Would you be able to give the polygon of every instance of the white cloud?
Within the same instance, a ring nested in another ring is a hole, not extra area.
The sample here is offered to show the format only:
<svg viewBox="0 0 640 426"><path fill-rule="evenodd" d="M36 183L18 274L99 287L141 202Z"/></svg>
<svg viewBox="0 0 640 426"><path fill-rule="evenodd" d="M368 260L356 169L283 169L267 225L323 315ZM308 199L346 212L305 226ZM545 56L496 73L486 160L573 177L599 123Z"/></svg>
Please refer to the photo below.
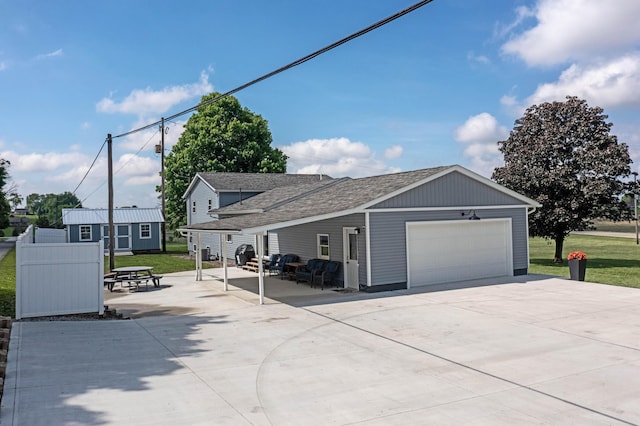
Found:
<svg viewBox="0 0 640 426"><path fill-rule="evenodd" d="M403 151L403 147L398 145L396 145L386 149L384 152L384 158L389 159L394 159L398 158L402 155Z"/></svg>
<svg viewBox="0 0 640 426"><path fill-rule="evenodd" d="M640 42L640 3L636 0L617 0L613 3L595 0L540 0L534 9L537 24L509 41L502 46L502 52L519 56L530 66L545 66L562 63L571 60L589 59L595 56L618 54ZM523 20L517 19L518 24ZM513 30L515 25L508 29ZM518 8L519 18L521 12Z"/></svg>
<svg viewBox="0 0 640 426"><path fill-rule="evenodd" d="M484 65L492 64L491 63L491 61L487 56L483 55L477 55L473 52L469 52L467 55L467 59L472 62L477 63Z"/></svg>
<svg viewBox="0 0 640 426"><path fill-rule="evenodd" d="M496 119L492 115L485 112L471 117L462 125L456 129L454 137L457 141L466 144L463 155L471 160L470 168L485 176L491 176L493 169L501 163L501 158L497 143L498 141L506 139L508 135L508 130L503 126L499 125Z"/></svg>
<svg viewBox="0 0 640 426"><path fill-rule="evenodd" d="M494 143L505 138L508 134L508 130L504 126L500 126L495 118L490 114L485 112L471 117L462 125L455 130L455 138L458 142L469 143Z"/></svg>
<svg viewBox="0 0 640 426"><path fill-rule="evenodd" d="M501 39L507 36L516 28L521 25L523 21L527 18L535 16L535 11L531 9L524 6L520 6L515 9L516 15L514 21L507 24L496 24L494 28L494 38Z"/></svg>
<svg viewBox="0 0 640 426"><path fill-rule="evenodd" d="M61 56L63 55L63 50L61 49L59 49L52 52L47 53L43 54L40 54L36 56L36 59L44 59Z"/></svg>
<svg viewBox="0 0 640 426"><path fill-rule="evenodd" d="M78 152L62 153L51 152L43 154L34 153L26 154L20 154L13 151L0 152L0 158L8 159L11 163L11 168L12 172L29 172L52 171L65 166L84 163L88 161L88 157Z"/></svg>
<svg viewBox="0 0 640 426"><path fill-rule="evenodd" d="M390 167L376 157L374 152L365 144L361 142L353 142L346 138L333 138L329 139L314 139L279 147L288 157L288 173L303 173L310 174L321 173L336 177L361 177L401 171L397 168Z"/></svg>
<svg viewBox="0 0 640 426"><path fill-rule="evenodd" d="M121 149L136 151L142 149L145 151L155 152L155 145L161 144L161 136L158 129L154 128L132 134L125 137L118 145ZM165 122L165 153L168 153L177 142L184 129L184 125L186 124L187 120L179 120L172 122ZM141 127L149 123L145 121L139 121L131 127L134 128Z"/></svg>
<svg viewBox="0 0 640 426"><path fill-rule="evenodd" d="M135 114L141 117L156 114L161 114L167 111L174 106L180 103L209 93L213 90L213 86L208 82L209 73L203 70L197 83L166 87L159 91L155 91L150 88L133 90L126 98L119 103L114 101L111 97L100 100L96 106L97 112L110 113L118 113Z"/></svg>
<svg viewBox="0 0 640 426"><path fill-rule="evenodd" d="M567 95L577 96L586 100L590 103L603 107L632 106L640 106L640 53L635 52L610 61L588 66L573 64L562 73L557 82L540 85L528 100L530 104L537 104L548 101L564 101Z"/></svg>

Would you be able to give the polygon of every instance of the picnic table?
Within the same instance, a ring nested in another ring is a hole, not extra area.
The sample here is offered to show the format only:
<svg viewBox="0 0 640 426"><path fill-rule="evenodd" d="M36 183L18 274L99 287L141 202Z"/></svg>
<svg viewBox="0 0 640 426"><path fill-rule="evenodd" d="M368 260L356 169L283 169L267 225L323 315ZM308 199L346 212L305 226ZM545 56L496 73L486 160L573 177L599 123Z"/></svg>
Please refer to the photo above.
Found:
<svg viewBox="0 0 640 426"><path fill-rule="evenodd" d="M155 287L159 287L161 275L154 275L152 271L154 267L146 266L129 266L125 267L114 268L112 271L114 275L111 277L105 278L105 284L109 285L109 290L113 291L114 284L119 283L128 282L131 289L131 284L135 284L137 290L139 290L139 285L145 282L145 288L148 288L148 282L151 280Z"/></svg>

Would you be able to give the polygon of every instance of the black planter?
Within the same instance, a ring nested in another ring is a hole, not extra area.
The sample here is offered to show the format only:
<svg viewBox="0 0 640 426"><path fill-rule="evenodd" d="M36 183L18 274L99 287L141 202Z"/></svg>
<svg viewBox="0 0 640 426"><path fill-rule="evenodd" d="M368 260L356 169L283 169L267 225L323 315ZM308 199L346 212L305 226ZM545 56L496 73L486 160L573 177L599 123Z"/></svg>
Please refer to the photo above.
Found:
<svg viewBox="0 0 640 426"><path fill-rule="evenodd" d="M586 267L587 261L586 259L582 260L577 259L573 259L568 261L569 266L570 278L572 280L584 281L585 279Z"/></svg>

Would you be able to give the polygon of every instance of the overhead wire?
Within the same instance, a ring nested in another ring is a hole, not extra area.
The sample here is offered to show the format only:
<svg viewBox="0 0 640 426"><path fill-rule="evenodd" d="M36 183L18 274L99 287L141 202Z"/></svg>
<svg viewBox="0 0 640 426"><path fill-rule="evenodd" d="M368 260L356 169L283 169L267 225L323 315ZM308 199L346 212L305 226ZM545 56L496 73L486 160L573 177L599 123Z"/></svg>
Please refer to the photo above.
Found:
<svg viewBox="0 0 640 426"><path fill-rule="evenodd" d="M423 0L415 4L391 15L354 33L301 58L242 85L213 98L207 100L187 109L165 118L165 120L171 120L194 111L247 88L267 79L304 63L340 46L387 24L432 2L434 0ZM160 124L161 120L157 121L112 137L119 138L151 128Z"/></svg>
<svg viewBox="0 0 640 426"><path fill-rule="evenodd" d="M305 63L327 52L364 35L393 21L418 9L433 1L434 0L423 0L408 7L370 25L322 48L315 51L292 62L224 93L200 103L194 106L164 118L165 121L171 121L179 117L216 102L221 99L234 94L258 83L290 69ZM112 139L124 137L160 125L163 120L159 120L138 128L113 136ZM98 153L87 171L80 182L73 191L73 195L83 183L95 164L107 141L106 138ZM102 183L83 200L87 199L101 188L106 183ZM155 134L155 131L151 138L138 150L134 156L143 150ZM115 173L117 173L132 160L130 159L119 168Z"/></svg>

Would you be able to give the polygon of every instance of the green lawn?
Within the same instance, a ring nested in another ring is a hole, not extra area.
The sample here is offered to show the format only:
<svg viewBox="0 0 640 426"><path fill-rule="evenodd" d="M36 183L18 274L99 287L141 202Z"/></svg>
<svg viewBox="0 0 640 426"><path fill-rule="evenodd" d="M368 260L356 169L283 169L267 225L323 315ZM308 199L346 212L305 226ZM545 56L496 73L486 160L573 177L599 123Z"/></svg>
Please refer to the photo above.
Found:
<svg viewBox="0 0 640 426"><path fill-rule="evenodd" d="M0 261L0 316L9 316L15 319L15 295L16 273L15 265L16 257L15 247Z"/></svg>
<svg viewBox="0 0 640 426"><path fill-rule="evenodd" d="M195 269L195 258L189 256L186 242L180 243L171 243L167 242L167 250L166 254L140 254L132 256L114 256L114 267L137 266L143 265L153 267L153 274L159 274L177 272ZM109 258L105 256L105 272L108 272L109 266ZM202 268L212 268L210 264L204 263Z"/></svg>
<svg viewBox="0 0 640 426"><path fill-rule="evenodd" d="M566 257L570 251L584 251L588 256L585 281L640 288L640 246L636 245L635 238L604 237L583 235L571 235L565 240L563 256L565 260L563 264L553 264L552 261L554 253L555 243L541 238L530 238L530 273L554 275L568 278L569 274Z"/></svg>

